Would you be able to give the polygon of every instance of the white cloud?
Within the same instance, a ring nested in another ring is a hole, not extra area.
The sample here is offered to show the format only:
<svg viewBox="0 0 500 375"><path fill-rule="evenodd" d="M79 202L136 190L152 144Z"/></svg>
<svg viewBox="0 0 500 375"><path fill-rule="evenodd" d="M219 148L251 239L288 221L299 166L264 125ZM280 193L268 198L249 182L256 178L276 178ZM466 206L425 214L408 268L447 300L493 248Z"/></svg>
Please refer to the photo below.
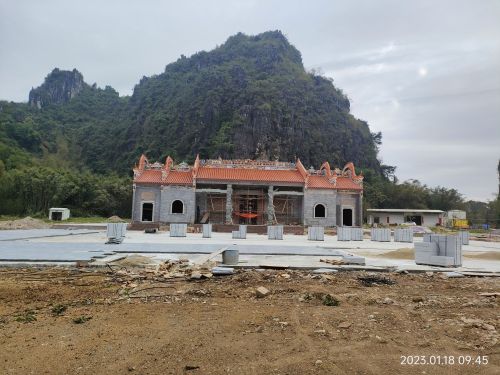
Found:
<svg viewBox="0 0 500 375"><path fill-rule="evenodd" d="M397 173L401 179L414 177L427 184L454 187L468 196L489 199L498 186L496 167L499 158L500 128L497 123L500 116L500 5L498 1L471 1L453 0L406 2L361 0L349 1L312 0L308 2L269 0L204 2L188 0L180 2L152 0L142 2L123 0L72 2L61 0L37 1L33 0L15 1L0 0L0 51L0 99L26 101L30 87L39 85L52 68L80 69L88 82L112 86L122 94L129 94L141 77L162 72L165 65L184 55L213 48L238 31L253 34L268 30L281 29L301 52L306 67L322 68L351 99L353 114L369 122L371 130L385 133L380 155L386 163L398 166Z"/></svg>

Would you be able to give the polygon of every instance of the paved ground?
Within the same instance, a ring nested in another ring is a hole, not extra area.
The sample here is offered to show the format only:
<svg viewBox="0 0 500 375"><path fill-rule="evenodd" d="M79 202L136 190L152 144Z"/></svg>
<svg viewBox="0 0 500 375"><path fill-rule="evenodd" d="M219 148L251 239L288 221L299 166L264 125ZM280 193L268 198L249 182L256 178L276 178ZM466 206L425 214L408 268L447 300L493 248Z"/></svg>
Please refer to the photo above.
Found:
<svg viewBox="0 0 500 375"><path fill-rule="evenodd" d="M434 267L420 266L414 264L412 250L414 245L410 243L361 241L338 241L336 236L325 236L325 241L308 241L307 236L285 235L283 240L268 240L265 235L249 234L245 240L233 240L230 233L214 233L212 238L204 239L200 233L189 234L183 238L170 237L166 232L150 234L138 231L129 231L124 242L119 245L105 245L106 237L105 231L76 230L21 230L0 232L0 262L72 262L97 258L104 260L133 253L147 254L159 261L172 257L187 257L194 261L202 254L208 254L227 245L239 249L241 265L246 266L276 265L298 267L323 267L328 265L319 260L323 258L349 254L365 257L367 266L384 268L389 266L407 269L438 269ZM458 270L471 271L489 271L500 272L500 243L471 241L469 245L463 245L464 258L463 267ZM422 241L417 236L414 241Z"/></svg>
<svg viewBox="0 0 500 375"><path fill-rule="evenodd" d="M0 230L0 241L7 241L27 239L40 238L44 238L75 235L96 234L99 232L94 230L80 229L73 229L69 230L63 229L29 229L27 230Z"/></svg>

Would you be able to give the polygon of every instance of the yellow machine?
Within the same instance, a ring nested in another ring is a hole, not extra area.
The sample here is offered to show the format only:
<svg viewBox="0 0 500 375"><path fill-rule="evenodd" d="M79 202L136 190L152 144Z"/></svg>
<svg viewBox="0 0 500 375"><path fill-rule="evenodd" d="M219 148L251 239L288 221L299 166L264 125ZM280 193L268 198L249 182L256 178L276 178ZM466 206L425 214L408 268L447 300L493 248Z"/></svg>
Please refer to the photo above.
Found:
<svg viewBox="0 0 500 375"><path fill-rule="evenodd" d="M469 220L463 219L452 219L452 226L453 228L464 229L469 228L468 221Z"/></svg>

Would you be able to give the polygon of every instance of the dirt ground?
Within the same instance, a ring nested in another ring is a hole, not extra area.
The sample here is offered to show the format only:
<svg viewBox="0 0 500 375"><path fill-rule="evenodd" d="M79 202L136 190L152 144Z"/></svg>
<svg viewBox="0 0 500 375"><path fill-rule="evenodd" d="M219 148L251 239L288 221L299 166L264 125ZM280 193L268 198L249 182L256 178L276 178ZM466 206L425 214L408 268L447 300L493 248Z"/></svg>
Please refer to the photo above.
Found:
<svg viewBox="0 0 500 375"><path fill-rule="evenodd" d="M236 275L197 280L175 279L160 281L146 275L142 277L120 274L109 270L19 269L0 269L0 374L307 374L500 374L500 361L498 293L500 289L500 280L493 278L444 278L438 274L375 274L386 279L362 281L358 278L374 275L360 272L347 272L324 276L295 271L239 271ZM402 356L422 356L424 360L450 364L402 365ZM271 293L261 298L256 297L256 287L266 287ZM476 362L478 357L482 363L458 364L468 359Z"/></svg>
<svg viewBox="0 0 500 375"><path fill-rule="evenodd" d="M50 228L51 225L44 222L43 220L32 218L30 216L21 219L9 220L0 220L0 230L27 229L43 229Z"/></svg>

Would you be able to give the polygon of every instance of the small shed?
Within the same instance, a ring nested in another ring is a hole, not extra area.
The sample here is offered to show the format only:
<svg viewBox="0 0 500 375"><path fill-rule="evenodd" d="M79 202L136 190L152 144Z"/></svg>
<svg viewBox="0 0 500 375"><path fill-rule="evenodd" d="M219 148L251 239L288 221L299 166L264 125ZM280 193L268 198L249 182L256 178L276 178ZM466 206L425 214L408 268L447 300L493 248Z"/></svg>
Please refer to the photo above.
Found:
<svg viewBox="0 0 500 375"><path fill-rule="evenodd" d="M443 225L444 211L439 210L417 209L367 209L368 217L368 224L400 225L408 222L412 222L418 225L430 226Z"/></svg>
<svg viewBox="0 0 500 375"><path fill-rule="evenodd" d="M70 210L67 208L50 208L49 211L49 220L57 221L68 220L70 217Z"/></svg>

